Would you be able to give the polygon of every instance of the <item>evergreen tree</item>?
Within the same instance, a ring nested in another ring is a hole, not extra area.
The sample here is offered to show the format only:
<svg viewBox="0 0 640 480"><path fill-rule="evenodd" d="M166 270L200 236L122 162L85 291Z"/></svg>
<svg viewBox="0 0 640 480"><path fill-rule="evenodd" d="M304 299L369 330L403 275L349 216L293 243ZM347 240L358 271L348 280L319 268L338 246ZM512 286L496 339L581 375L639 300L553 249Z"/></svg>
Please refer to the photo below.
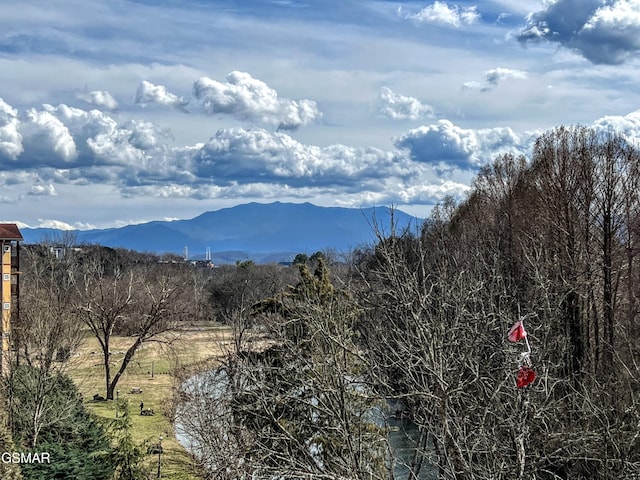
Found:
<svg viewBox="0 0 640 480"><path fill-rule="evenodd" d="M388 478L386 467L386 431L374 422L374 413L380 406L377 397L372 396L364 384L365 361L356 345L353 325L361 313L347 292L333 287L324 260L320 258L313 274L305 264L300 265L300 282L285 292L257 303L253 308L253 316L266 335L263 340L231 354L217 373L217 394L204 392L193 403L211 413L209 417L200 419L201 430L194 435L203 463L220 478L274 478L375 479Z"/></svg>
<svg viewBox="0 0 640 480"><path fill-rule="evenodd" d="M39 375L35 367L21 366L14 373L15 382L11 385L12 395L13 436L16 444L26 447L23 451L36 453L49 452L50 463L27 463L21 465L24 478L30 480L49 480L59 478L72 478L76 480L98 480L110 478L114 471L109 458L110 444L102 424L84 408L80 394L71 379L67 375L57 374L48 380L54 385L49 389L42 414L48 417L39 433L37 441L34 446L22 433L30 430L28 423L36 410L30 402L34 399L29 390L29 378Z"/></svg>
<svg viewBox="0 0 640 480"><path fill-rule="evenodd" d="M144 468L143 463L145 452L143 445L136 444L133 440L131 433L132 425L127 400L120 401L119 411L123 412L120 418L115 420L111 423L110 432L111 436L115 443L113 450L112 458L115 469L114 480L144 480L148 478L146 469Z"/></svg>

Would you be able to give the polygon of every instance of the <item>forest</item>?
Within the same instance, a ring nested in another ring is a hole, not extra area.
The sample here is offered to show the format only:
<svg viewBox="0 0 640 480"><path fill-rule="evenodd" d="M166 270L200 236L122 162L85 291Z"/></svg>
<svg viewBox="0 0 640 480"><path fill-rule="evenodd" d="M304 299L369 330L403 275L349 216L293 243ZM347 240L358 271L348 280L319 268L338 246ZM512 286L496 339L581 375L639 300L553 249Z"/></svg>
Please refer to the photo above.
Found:
<svg viewBox="0 0 640 480"><path fill-rule="evenodd" d="M202 478L241 479L394 479L397 462L404 462L404 478L477 479L601 479L640 478L640 342L634 337L640 311L640 150L621 135L577 126L556 128L538 137L530 158L502 155L480 170L465 199L442 201L418 229L397 231L392 217L373 224L377 240L342 256L330 251L298 255L291 267L244 262L212 269L198 269L179 261L159 263L153 255L95 247L73 248L73 239L66 239L70 254L56 259L45 244L23 247L20 310L11 374L4 382L1 440L5 451L63 450L64 462L21 467L0 463L0 478L157 478L141 461L140 446L130 440L125 418L108 424L90 412L64 367L86 337L98 341L105 400L113 400L119 383L143 346L158 341L168 342L195 321L223 326L230 336L215 358L215 366L175 383L175 413L192 439ZM418 432L411 456L399 458L389 442L391 416L408 419ZM511 326L520 319L525 323L534 379L527 387L516 384L524 346L506 339ZM112 363L110 342L117 336L129 338L129 346L119 361Z"/></svg>

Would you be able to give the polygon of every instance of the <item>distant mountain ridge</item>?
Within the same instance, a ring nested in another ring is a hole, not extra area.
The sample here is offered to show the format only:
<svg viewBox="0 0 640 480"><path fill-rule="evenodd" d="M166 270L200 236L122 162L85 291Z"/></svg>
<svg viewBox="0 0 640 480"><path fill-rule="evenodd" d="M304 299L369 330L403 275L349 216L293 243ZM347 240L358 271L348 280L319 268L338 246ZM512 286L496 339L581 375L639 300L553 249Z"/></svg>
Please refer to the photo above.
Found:
<svg viewBox="0 0 640 480"><path fill-rule="evenodd" d="M382 230L390 231L391 209L387 207L354 208L322 207L307 203L287 203L275 202L266 204L258 203L249 203L207 212L188 220L156 221L117 228L73 231L79 242L158 253L171 253L182 254L184 247L188 247L190 258L204 258L206 249L210 248L214 262L223 263L247 258L268 262L289 260L297 253L312 253L319 250L331 249L345 251L373 241L373 225L377 224ZM63 230L39 228L23 228L21 231L27 243L36 243L45 238L55 238ZM394 221L398 229L414 228L420 225L422 220L399 210L394 210Z"/></svg>

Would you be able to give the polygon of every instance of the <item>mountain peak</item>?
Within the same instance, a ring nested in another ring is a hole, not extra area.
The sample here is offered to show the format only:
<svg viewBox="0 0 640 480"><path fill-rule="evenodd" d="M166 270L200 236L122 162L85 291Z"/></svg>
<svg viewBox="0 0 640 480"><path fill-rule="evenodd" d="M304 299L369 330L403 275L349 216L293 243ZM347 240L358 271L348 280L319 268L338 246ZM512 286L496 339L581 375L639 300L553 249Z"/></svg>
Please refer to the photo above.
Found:
<svg viewBox="0 0 640 480"><path fill-rule="evenodd" d="M380 223L380 213L390 213L389 207L350 208L338 207L321 207L308 202L300 203L288 203L276 201L271 203L253 202L206 212L188 220L156 221L114 229L77 231L78 240L87 243L98 243L106 246L127 248L141 251L181 253L186 245L194 258L202 256L207 248L212 252L233 251L245 252L248 259L274 252L286 252L280 254L283 260L291 260L285 257L303 252L312 253L319 250L332 249L339 251L347 251L359 245L371 243L374 239L371 225L375 219ZM394 219L400 228L419 226L420 220L396 209ZM45 232L39 229L24 229L23 234L26 242L39 242ZM48 229L49 235L56 232Z"/></svg>

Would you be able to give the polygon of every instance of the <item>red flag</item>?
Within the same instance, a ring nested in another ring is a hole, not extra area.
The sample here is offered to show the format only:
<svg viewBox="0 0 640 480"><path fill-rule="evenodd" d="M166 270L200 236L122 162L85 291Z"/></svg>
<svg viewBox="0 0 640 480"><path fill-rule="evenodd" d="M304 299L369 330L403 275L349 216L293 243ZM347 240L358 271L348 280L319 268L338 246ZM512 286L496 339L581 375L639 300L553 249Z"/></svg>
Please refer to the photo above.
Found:
<svg viewBox="0 0 640 480"><path fill-rule="evenodd" d="M518 372L517 379L517 387L522 388L532 384L536 377L535 371L531 368L527 366L521 366Z"/></svg>
<svg viewBox="0 0 640 480"><path fill-rule="evenodd" d="M526 338L527 334L523 324L522 320L517 320L511 328L508 333L508 340L512 342L517 342Z"/></svg>

